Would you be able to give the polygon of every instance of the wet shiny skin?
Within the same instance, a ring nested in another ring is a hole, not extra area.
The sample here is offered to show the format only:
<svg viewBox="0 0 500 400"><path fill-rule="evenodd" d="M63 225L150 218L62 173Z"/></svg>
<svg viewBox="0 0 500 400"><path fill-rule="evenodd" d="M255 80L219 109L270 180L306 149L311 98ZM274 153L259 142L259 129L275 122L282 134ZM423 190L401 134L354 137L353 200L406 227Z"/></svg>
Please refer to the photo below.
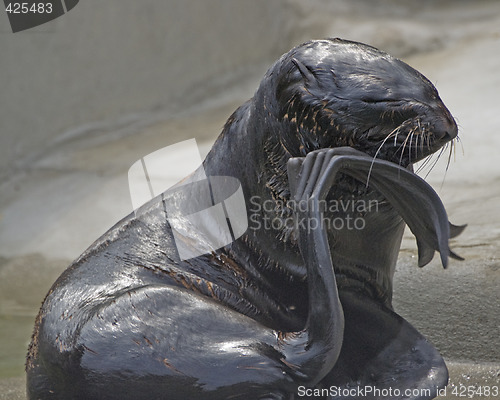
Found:
<svg viewBox="0 0 500 400"><path fill-rule="evenodd" d="M292 398L298 386L372 384L386 385L390 377L403 387L439 387L446 383L447 371L440 355L411 325L391 310L391 281L405 221L418 238L420 259L427 263L437 249L445 266L450 252L447 244L450 233L444 208L432 189L412 173L397 164L407 165L411 157L422 158L456 136L456 125L431 85L423 76L403 63L369 46L338 40L309 42L286 53L266 74L255 96L232 115L203 165L207 175L230 175L239 179L247 199L254 195L264 200L286 200L295 195L308 201L319 193L323 198L343 196L345 187L354 187L356 196L370 173L370 190L391 205L369 218L369 229L362 232L312 230L299 232L291 230L249 232L232 244L212 254L180 262L160 197L147 204L137 215L129 215L94 243L54 284L40 311L27 363L29 398L164 398ZM386 294L382 299L352 285L337 286L335 274L362 268L380 273ZM425 145L404 146L390 135L396 131L410 141L427 134ZM339 149L329 154L329 164L323 168L313 151L330 148ZM374 255L365 243L378 242L381 251ZM290 166L289 159L299 160L300 165ZM392 162L373 160L375 154ZM415 127L426 127L428 133L418 132ZM276 211L270 210L271 217L282 218ZM381 235L388 223L395 225ZM318 218L306 212L303 218ZM296 180L295 192L290 181Z"/></svg>

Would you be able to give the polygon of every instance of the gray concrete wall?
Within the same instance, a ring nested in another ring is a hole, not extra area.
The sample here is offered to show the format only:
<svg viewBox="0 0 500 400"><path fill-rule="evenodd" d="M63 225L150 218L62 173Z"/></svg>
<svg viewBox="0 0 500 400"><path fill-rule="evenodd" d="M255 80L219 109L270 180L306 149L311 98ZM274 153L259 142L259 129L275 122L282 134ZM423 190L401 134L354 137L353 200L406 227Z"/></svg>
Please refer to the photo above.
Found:
<svg viewBox="0 0 500 400"><path fill-rule="evenodd" d="M189 103L207 96L214 90L241 76L255 64L270 61L289 47L288 34L291 9L286 6L286 0L184 0L180 1L134 0L105 1L84 0L64 16L33 29L14 34L10 32L6 13L0 11L0 82L2 103L0 109L0 178L12 172L12 168L26 166L38 155L46 152L56 138L90 130L93 125L110 123L125 116L154 110L175 111Z"/></svg>
<svg viewBox="0 0 500 400"><path fill-rule="evenodd" d="M500 2L492 1L425 0L417 4L409 0L351 1L345 0L141 0L84 0L70 13L32 31L11 35L4 12L0 16L0 400L24 399L23 366L27 345L41 300L60 272L106 229L132 210L128 191L127 170L139 157L185 138L197 137L205 152L214 138L231 112L251 94L268 66L281 54L304 39L337 36L370 43L404 59L434 82L445 102L459 122L461 142L446 173L447 153L427 178L440 194L452 223L469 225L463 234L452 241L452 249L467 259L462 262L452 260L447 271L443 271L437 258L422 270L416 267L415 237L406 232L394 282L394 308L437 346L449 363L451 374L450 390L458 385L489 385L498 382L500 353L498 347L500 267L500 170L495 162L500 145L498 99L500 59ZM189 112L180 112L188 105L194 106ZM1 174L12 179L2 183Z"/></svg>

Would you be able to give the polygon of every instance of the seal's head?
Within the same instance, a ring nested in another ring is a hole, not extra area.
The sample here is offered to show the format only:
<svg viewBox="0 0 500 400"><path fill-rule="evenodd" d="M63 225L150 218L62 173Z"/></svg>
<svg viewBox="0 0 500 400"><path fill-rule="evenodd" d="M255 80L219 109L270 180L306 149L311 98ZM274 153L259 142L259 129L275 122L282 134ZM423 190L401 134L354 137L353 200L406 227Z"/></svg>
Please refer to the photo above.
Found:
<svg viewBox="0 0 500 400"><path fill-rule="evenodd" d="M289 249L297 243L298 233L293 220L293 206L289 206L290 190L287 174L287 162L294 157L304 157L312 151L329 148L350 147L376 159L380 159L412 169L412 164L423 159L441 149L457 137L458 130L454 119L439 97L437 90L427 78L405 63L369 45L338 39L311 41L298 46L282 56L268 71L254 97L229 119L226 129L227 148L241 148L245 153L234 156L234 164L244 162L240 176L246 194L261 198L261 204L275 203L274 209L261 207L264 218L273 222L272 229L252 233L262 248L276 236ZM341 174L330 190L327 205L334 204L325 211L325 221L354 220L359 217L363 219L363 229L349 229L344 226L327 229L333 262L339 269L346 268L352 273L361 265L371 273L370 281L378 281L380 296L390 300L392 289L392 279L404 226L401 216L380 192L349 176ZM356 202L366 204L377 204L377 208L361 212L348 207ZM304 267L289 268L293 264L300 265L300 261L287 261L288 267L283 269L305 272ZM264 252L272 262L280 262L284 257L274 257L271 249ZM418 214L420 205L407 203L404 207ZM420 265L430 261L432 250ZM402 197L395 184L395 197Z"/></svg>
<svg viewBox="0 0 500 400"><path fill-rule="evenodd" d="M403 62L373 47L364 44L337 39L310 41L297 47L282 57L268 72L265 84L257 93L256 98L277 123L288 126L289 134L286 140L281 139L286 152L294 156L303 156L310 151L327 147L349 146L381 159L392 161L403 166L419 161L433 153L457 136L457 126L452 116L439 97L437 90L427 78ZM269 93L269 80L274 88L274 93Z"/></svg>

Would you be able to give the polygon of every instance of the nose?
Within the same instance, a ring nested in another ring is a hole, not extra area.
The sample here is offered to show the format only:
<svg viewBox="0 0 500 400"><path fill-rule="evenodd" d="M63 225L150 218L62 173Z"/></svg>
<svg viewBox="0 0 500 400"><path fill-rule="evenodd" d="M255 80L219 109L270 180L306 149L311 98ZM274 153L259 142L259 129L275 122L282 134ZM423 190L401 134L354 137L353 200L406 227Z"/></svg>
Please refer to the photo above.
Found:
<svg viewBox="0 0 500 400"><path fill-rule="evenodd" d="M447 121L447 128L444 133L442 139L448 140L452 140L458 136L458 128L454 120L449 120L451 121Z"/></svg>
<svg viewBox="0 0 500 400"><path fill-rule="evenodd" d="M448 109L442 103L438 105L437 114L438 119L435 127L436 129L436 134L440 140L447 141L452 140L458 136L458 128L455 120Z"/></svg>

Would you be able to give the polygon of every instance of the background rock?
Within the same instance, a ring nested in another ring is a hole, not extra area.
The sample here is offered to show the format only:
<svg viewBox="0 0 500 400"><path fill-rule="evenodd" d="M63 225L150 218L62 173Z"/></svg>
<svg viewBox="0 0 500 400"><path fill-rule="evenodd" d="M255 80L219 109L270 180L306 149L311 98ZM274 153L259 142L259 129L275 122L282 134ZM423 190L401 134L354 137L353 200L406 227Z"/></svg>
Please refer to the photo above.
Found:
<svg viewBox="0 0 500 400"><path fill-rule="evenodd" d="M284 52L307 39L333 36L366 42L402 58L435 83L443 99L459 123L461 141L446 173L448 153L443 155L427 178L442 198L452 223L468 225L466 231L452 242L452 248L467 259L463 262L452 261L447 271L442 270L437 259L421 270L416 267L416 248L410 232L405 235L395 280L394 307L429 338L449 361L453 385L498 385L500 358L499 347L500 227L500 168L496 157L500 148L498 98L500 59L500 3L493 1L380 1L314 0L236 1L232 0L143 2L86 0L64 16L32 30L13 35L8 28L6 15L0 13L1 86L0 129L0 399L24 399L23 363L36 312L46 292L61 271L107 229L132 210L127 183L127 170L138 158L175 142L196 137L204 155L234 109L252 95L266 69ZM430 168L423 168L420 176L425 176Z"/></svg>

